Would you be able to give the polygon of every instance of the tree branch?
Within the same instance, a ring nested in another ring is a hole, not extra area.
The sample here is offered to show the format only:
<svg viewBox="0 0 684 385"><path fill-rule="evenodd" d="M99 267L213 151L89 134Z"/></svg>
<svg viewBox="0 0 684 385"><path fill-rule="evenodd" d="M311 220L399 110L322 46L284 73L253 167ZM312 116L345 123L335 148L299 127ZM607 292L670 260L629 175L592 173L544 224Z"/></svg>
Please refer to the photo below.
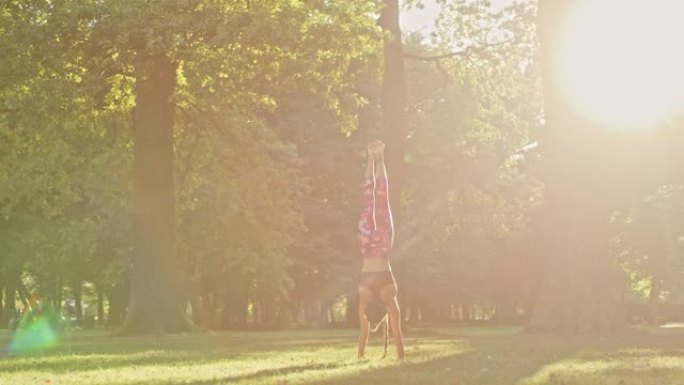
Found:
<svg viewBox="0 0 684 385"><path fill-rule="evenodd" d="M480 46L469 46L459 51L455 51L443 54L431 56L417 55L419 54L404 53L404 57L408 59L431 62L438 62L444 59L459 57L466 57L473 51L482 51L489 48L506 44L511 42L515 39L511 39L503 40L498 42L485 44Z"/></svg>
<svg viewBox="0 0 684 385"><path fill-rule="evenodd" d="M464 49L464 50L446 53L444 54L432 56L427 56L408 53L404 53L404 57L408 59L423 61L432 62L438 62L444 59L446 59L463 56L467 56L468 54L474 47L470 46Z"/></svg>

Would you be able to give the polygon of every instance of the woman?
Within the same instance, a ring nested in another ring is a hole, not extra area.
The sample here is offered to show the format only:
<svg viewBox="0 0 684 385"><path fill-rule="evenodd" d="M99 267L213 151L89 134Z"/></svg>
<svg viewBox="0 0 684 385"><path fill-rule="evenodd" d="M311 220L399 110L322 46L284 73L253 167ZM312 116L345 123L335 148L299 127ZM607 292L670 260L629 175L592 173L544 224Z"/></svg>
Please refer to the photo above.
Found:
<svg viewBox="0 0 684 385"><path fill-rule="evenodd" d="M397 349L397 355L400 360L405 357L401 325L400 311L397 300L397 286L391 270L389 259L393 244L394 230L388 195L388 182L384 160L384 143L377 140L368 144L368 160L363 187L363 206L359 223L359 240L363 263L359 286L360 303L359 304L360 332L358 356L363 357L370 329L370 323L366 314L366 308L373 301L381 301L386 308L389 315L390 325Z"/></svg>

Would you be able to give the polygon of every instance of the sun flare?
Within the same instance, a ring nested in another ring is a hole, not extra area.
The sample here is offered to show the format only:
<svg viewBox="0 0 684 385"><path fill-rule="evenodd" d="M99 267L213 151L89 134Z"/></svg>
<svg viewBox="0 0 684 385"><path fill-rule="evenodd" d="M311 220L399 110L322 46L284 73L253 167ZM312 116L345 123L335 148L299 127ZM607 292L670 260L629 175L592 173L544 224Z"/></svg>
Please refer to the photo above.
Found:
<svg viewBox="0 0 684 385"><path fill-rule="evenodd" d="M684 23L679 19L684 12L684 1L676 0L642 1L632 0L579 0L562 27L555 55L557 75L563 91L578 112L590 119L607 127L626 129L640 129L655 126L662 123L684 106L684 52L678 42L684 34Z"/></svg>

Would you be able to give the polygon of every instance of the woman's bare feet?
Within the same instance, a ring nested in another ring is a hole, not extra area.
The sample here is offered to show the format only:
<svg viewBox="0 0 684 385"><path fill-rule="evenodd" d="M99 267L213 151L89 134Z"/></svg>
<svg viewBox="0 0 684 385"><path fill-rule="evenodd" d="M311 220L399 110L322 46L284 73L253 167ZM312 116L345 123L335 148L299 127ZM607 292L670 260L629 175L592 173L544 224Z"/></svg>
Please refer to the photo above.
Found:
<svg viewBox="0 0 684 385"><path fill-rule="evenodd" d="M369 142L367 145L368 150L371 155L376 156L382 154L384 151L385 145L382 141L378 140L374 140L376 141Z"/></svg>

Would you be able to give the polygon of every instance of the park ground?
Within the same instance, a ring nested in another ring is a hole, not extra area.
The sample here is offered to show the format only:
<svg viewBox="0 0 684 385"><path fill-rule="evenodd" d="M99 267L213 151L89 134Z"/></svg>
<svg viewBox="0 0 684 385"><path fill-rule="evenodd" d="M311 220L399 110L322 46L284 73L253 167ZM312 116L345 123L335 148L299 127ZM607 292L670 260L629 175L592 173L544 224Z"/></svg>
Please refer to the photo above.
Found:
<svg viewBox="0 0 684 385"><path fill-rule="evenodd" d="M12 352L11 334L0 330L0 343L4 348L0 363L0 385L96 385L100 384L147 385L273 384L278 385L310 384L325 385L358 384L534 385L546 384L657 385L684 384L684 327L633 330L604 336L571 336L527 335L514 328L468 328L413 329L406 332L408 360L402 363L394 359L394 348L389 349L388 358L383 359L378 335L373 335L366 359L355 359L357 331L353 330L284 331L272 332L225 332L205 334L119 337L103 331L93 332L80 331L64 333L46 351Z"/></svg>

